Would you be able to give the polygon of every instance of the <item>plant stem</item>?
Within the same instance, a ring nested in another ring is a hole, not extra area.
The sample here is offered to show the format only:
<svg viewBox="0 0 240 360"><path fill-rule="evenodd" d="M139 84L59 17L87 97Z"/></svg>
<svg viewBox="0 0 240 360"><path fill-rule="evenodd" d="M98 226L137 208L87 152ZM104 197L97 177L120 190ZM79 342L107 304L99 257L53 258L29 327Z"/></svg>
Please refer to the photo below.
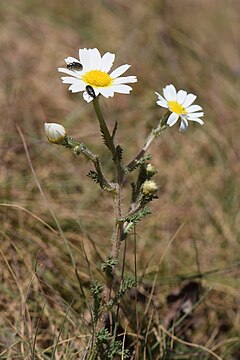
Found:
<svg viewBox="0 0 240 360"><path fill-rule="evenodd" d="M100 108L99 102L97 96L94 100L93 98L93 106L100 124L100 127L104 135L106 142L106 143L112 154L113 158L114 159L116 155L116 152L114 144L112 138L108 129L105 121Z"/></svg>
<svg viewBox="0 0 240 360"><path fill-rule="evenodd" d="M102 184L103 184L105 189L109 191L113 191L115 189L113 185L106 179L102 171L102 169L100 161L98 156L93 153L87 148L85 144L79 142L68 136L66 136L64 140L61 144L62 145L68 148L73 150L74 154L78 155L82 154L89 160L93 163L97 173L100 179Z"/></svg>
<svg viewBox="0 0 240 360"><path fill-rule="evenodd" d="M138 161L144 156L151 144L153 140L161 134L168 126L167 124L166 126L166 119L168 118L169 114L169 112L167 112L164 116L159 122L159 124L157 128L153 129L152 130L147 139L143 147L136 157L127 165L125 169L125 173L132 171L135 167Z"/></svg>
<svg viewBox="0 0 240 360"><path fill-rule="evenodd" d="M114 162L116 165L118 176L118 183L122 182L123 175L123 171L120 160L119 160L115 145L114 144L112 136L111 136L107 126L104 118L102 114L98 99L98 97L96 97L93 101L94 110L95 110L100 126L100 127L105 139L107 147L108 147L112 154L112 158Z"/></svg>
<svg viewBox="0 0 240 360"><path fill-rule="evenodd" d="M100 126L102 132L107 146L112 154L112 158L117 170L117 182L113 185L115 186L115 190L113 194L114 206L115 224L114 235L111 253L111 258L116 261L116 265L112 268L111 276L106 275L106 285L102 295L102 308L110 301L113 284L114 284L116 268L117 263L121 244L121 239L123 231L123 224L117 220L122 216L121 196L122 188L122 184L124 173L119 156L118 155L117 150L114 144L113 139L106 124L105 120L102 114L98 100L98 98L93 99L93 104ZM97 326L97 331L104 327L107 317L107 312L103 309L102 313L100 314Z"/></svg>
<svg viewBox="0 0 240 360"><path fill-rule="evenodd" d="M111 276L106 275L106 285L103 291L102 298L102 308L110 301L112 289L114 284L116 268L120 249L123 230L123 224L117 220L122 217L121 194L121 186L118 184L116 184L116 192L114 198L115 227L114 235L111 253L111 258L116 261L116 265L112 269ZM103 310L99 317L97 327L97 331L104 327L107 319L107 312Z"/></svg>

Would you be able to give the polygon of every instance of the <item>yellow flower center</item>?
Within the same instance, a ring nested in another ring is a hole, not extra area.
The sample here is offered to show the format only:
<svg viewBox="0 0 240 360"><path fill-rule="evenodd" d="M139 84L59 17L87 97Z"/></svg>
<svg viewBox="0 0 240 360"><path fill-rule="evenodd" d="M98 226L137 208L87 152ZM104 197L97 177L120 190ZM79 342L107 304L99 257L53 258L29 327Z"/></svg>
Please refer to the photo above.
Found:
<svg viewBox="0 0 240 360"><path fill-rule="evenodd" d="M112 84L113 80L106 72L103 72L99 70L92 70L86 73L82 76L82 80L86 83L94 87L108 87Z"/></svg>
<svg viewBox="0 0 240 360"><path fill-rule="evenodd" d="M168 101L168 104L170 111L180 115L183 114L187 114L187 112L185 108L176 101Z"/></svg>

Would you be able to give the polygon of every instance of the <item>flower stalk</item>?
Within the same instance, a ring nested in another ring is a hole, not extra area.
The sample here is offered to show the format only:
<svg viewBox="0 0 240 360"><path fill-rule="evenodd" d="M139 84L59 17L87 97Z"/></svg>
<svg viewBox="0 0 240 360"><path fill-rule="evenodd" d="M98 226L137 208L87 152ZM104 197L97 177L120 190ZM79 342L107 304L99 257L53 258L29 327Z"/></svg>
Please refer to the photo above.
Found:
<svg viewBox="0 0 240 360"><path fill-rule="evenodd" d="M110 134L109 130L107 126L104 118L99 104L98 97L97 97L93 99L93 103L94 109L98 119L103 136L107 146L111 152L113 161L116 165L118 176L118 184L122 183L123 174L123 170L121 165L121 161L118 155L116 148L114 144L113 138Z"/></svg>
<svg viewBox="0 0 240 360"><path fill-rule="evenodd" d="M126 166L124 170L126 174L127 173L130 172L134 170L138 162L141 158L143 158L150 146L154 139L162 134L162 133L168 126L166 123L167 119L169 115L169 112L167 112L164 116L159 122L159 125L154 129L152 129L152 130L147 138L146 142L145 142L143 147L136 157Z"/></svg>

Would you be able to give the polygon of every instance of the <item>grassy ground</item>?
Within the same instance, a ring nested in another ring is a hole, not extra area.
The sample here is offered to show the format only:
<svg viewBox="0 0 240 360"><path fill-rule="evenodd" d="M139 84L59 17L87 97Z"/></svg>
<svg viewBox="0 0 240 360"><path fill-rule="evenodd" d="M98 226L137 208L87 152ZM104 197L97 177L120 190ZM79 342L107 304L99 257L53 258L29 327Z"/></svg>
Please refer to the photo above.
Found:
<svg viewBox="0 0 240 360"><path fill-rule="evenodd" d="M0 3L0 122L1 126L0 157L1 280L0 285L0 359L81 359L89 341L90 329L90 315L83 302L73 265L66 245L59 236L52 214L54 213L70 245L86 295L89 299L89 284L92 276L101 278L99 270L102 258L109 254L112 225L112 206L110 197L98 189L86 176L92 165L61 147L49 145L42 130L44 122L61 122L68 130L69 134L84 142L105 160L106 170L110 175L111 167L107 153L102 144L92 106L83 101L81 95L68 93L56 70L66 56L76 56L78 48L97 47L101 52L110 51L117 53L116 66L125 63L133 64L128 75L137 75L139 80L130 96L117 95L112 99L101 101L110 127L119 119L118 141L126 148L125 161L129 161L140 149L148 132L162 114L161 109L155 105L155 92L170 83L198 95L198 102L205 110L205 127L191 124L187 134L180 134L174 126L152 148L153 163L158 170L156 179L160 186L159 199L152 204L153 215L145 219L136 232L138 277L142 276L145 287L142 303L138 304L137 318L144 326L137 342L136 318L126 313L131 309L126 306L121 318L123 328L128 324L128 348L136 350L136 359L215 359L212 351L222 359L231 360L240 359L240 341L239 248L240 234L239 189L240 161L239 123L240 103L239 21L240 3L236 0L181 0L97 1L57 0L48 1L13 0ZM180 291L187 283L187 296L197 296L196 284L202 288L192 316L186 318L169 334L164 332L172 316L176 318L182 300ZM126 272L130 275L134 273L134 237L130 236L127 242ZM151 304L147 309L146 288L151 289L157 272L158 276ZM35 174L34 178L17 126L23 134Z"/></svg>

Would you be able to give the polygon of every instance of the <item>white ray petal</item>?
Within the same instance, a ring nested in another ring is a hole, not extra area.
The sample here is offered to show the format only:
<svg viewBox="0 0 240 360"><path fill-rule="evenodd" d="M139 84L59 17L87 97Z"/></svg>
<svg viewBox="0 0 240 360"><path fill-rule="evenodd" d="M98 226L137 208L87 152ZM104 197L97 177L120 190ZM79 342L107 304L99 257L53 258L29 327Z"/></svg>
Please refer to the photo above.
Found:
<svg viewBox="0 0 240 360"><path fill-rule="evenodd" d="M198 118L194 118L188 117L187 120L196 122L200 124L201 125L205 124L204 123L204 121L203 120Z"/></svg>
<svg viewBox="0 0 240 360"><path fill-rule="evenodd" d="M74 92L81 91L85 90L86 84L81 80L71 77L63 77L61 78L63 83L66 84L75 84L72 88L77 88L78 90L76 91L72 91ZM70 92L71 90L70 88L72 87L69 87Z"/></svg>
<svg viewBox="0 0 240 360"><path fill-rule="evenodd" d="M174 125L177 121L179 117L179 115L175 113L171 113L169 117L168 118L167 123L170 127Z"/></svg>
<svg viewBox="0 0 240 360"><path fill-rule="evenodd" d="M196 100L197 96L193 94L188 94L186 97L185 101L183 102L182 106L186 108L189 106Z"/></svg>
<svg viewBox="0 0 240 360"><path fill-rule="evenodd" d="M127 76L125 77L119 77L115 79L114 79L113 83L114 85L128 83L133 83L137 82L137 80L136 76Z"/></svg>
<svg viewBox="0 0 240 360"><path fill-rule="evenodd" d="M86 85L87 84L85 84L80 80L74 80L74 81L70 87L69 86L69 91L71 91L73 93L79 92L84 90Z"/></svg>
<svg viewBox="0 0 240 360"><path fill-rule="evenodd" d="M78 62L79 64L79 59L73 58L74 57L69 57L65 59L66 64L69 64L74 62Z"/></svg>
<svg viewBox="0 0 240 360"><path fill-rule="evenodd" d="M108 52L104 54L101 60L101 71L106 72L108 73L110 70L112 66L115 59L115 54Z"/></svg>
<svg viewBox="0 0 240 360"><path fill-rule="evenodd" d="M182 102L184 102L187 95L187 92L183 90L179 90L177 94L177 96L176 100L180 105L184 103Z"/></svg>
<svg viewBox="0 0 240 360"><path fill-rule="evenodd" d="M100 95L101 93L103 96L107 98L109 97L113 97L114 95L114 90L112 88L108 87L109 88L99 88Z"/></svg>
<svg viewBox="0 0 240 360"><path fill-rule="evenodd" d="M67 76L65 77L61 77L62 82L65 84L71 84L75 82L76 81L82 81L75 78Z"/></svg>
<svg viewBox="0 0 240 360"><path fill-rule="evenodd" d="M179 129L180 132L185 132L187 130L188 126L188 121L185 119L181 119L181 123Z"/></svg>
<svg viewBox="0 0 240 360"><path fill-rule="evenodd" d="M188 113L192 113L197 111L202 110L202 107L198 105L192 105L188 107L187 106L186 110Z"/></svg>
<svg viewBox="0 0 240 360"><path fill-rule="evenodd" d="M114 70L110 75L112 79L113 78L114 79L121 75L128 70L131 66L131 65L126 64L124 65L123 65Z"/></svg>
<svg viewBox="0 0 240 360"><path fill-rule="evenodd" d="M187 114L187 116L196 118L204 116L204 112L197 112L195 113L191 113Z"/></svg>
<svg viewBox="0 0 240 360"><path fill-rule="evenodd" d="M165 100L163 96L157 92L154 93L158 96L159 101L160 100Z"/></svg>
<svg viewBox="0 0 240 360"><path fill-rule="evenodd" d="M99 50L96 48L92 49L89 49L90 65L90 66L92 70L100 70L101 68L102 63L101 62L101 56Z"/></svg>
<svg viewBox="0 0 240 360"><path fill-rule="evenodd" d="M83 97L86 102L90 103L93 99L85 90L83 93Z"/></svg>
<svg viewBox="0 0 240 360"><path fill-rule="evenodd" d="M133 88L129 86L124 84L119 84L121 85L112 85L111 87L114 91L115 92L125 94L129 94L132 89Z"/></svg>
<svg viewBox="0 0 240 360"><path fill-rule="evenodd" d="M158 99L156 103L160 106L166 108L168 108L168 104L166 100L164 99L160 99L159 101Z"/></svg>
<svg viewBox="0 0 240 360"><path fill-rule="evenodd" d="M172 101L176 100L177 95L175 87L171 84L169 85L168 85L163 89L163 93L166 100L168 101Z"/></svg>
<svg viewBox="0 0 240 360"><path fill-rule="evenodd" d="M84 48L85 49L79 49L79 55L80 63L82 64L84 71L89 71L91 69L90 58L90 54L88 49Z"/></svg>
<svg viewBox="0 0 240 360"><path fill-rule="evenodd" d="M73 76L74 78L78 78L79 80L79 74L80 72L73 71L66 68L58 68L58 71L66 74L69 75Z"/></svg>

